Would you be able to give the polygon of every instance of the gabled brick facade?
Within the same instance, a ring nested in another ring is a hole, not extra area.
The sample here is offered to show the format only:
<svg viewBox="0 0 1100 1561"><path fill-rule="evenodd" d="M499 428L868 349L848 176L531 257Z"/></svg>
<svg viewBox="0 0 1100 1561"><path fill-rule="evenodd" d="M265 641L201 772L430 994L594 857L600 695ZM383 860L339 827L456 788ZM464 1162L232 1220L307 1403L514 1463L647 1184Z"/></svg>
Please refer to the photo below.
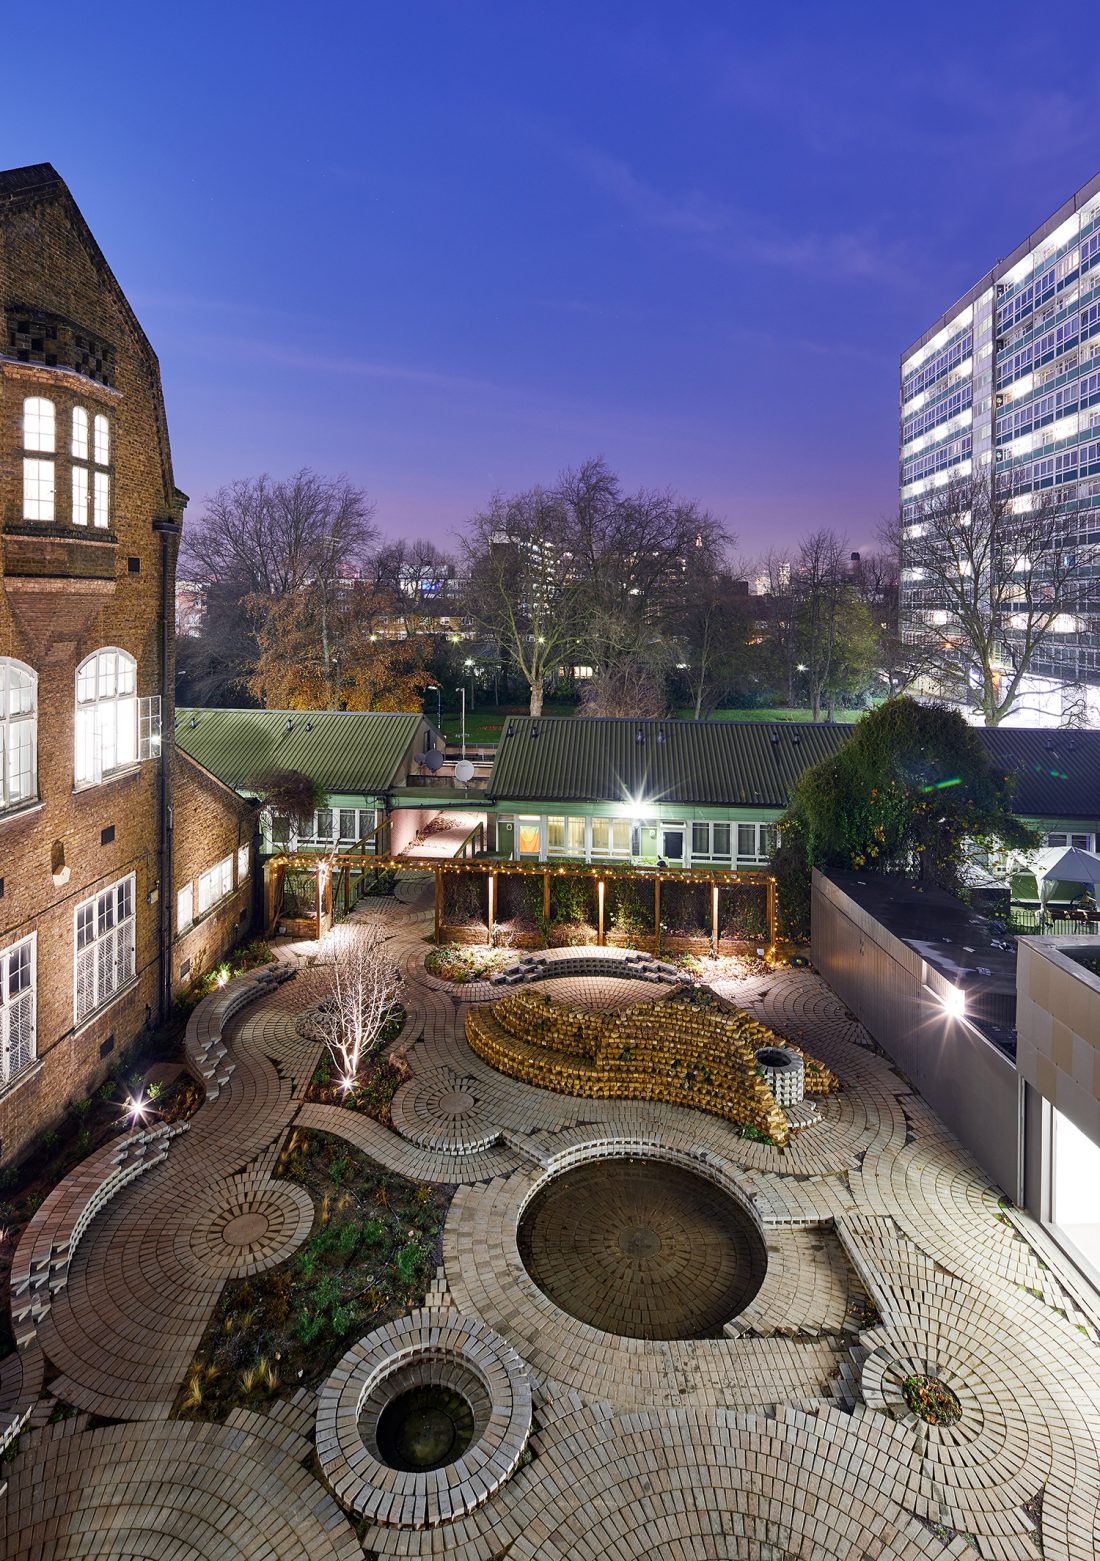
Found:
<svg viewBox="0 0 1100 1561"><path fill-rule="evenodd" d="M115 1049L130 1042L170 1001L173 892L168 888L173 599L175 558L185 497L174 486L158 361L70 194L49 164L0 173L0 598L0 682L20 685L0 712L0 748L7 741L8 769L0 780L0 977L7 981L0 1017L0 1163L19 1156L40 1131L99 1082ZM18 724L37 678L37 775L27 778L28 726ZM28 1061L28 1019L34 1009L33 1059ZM85 667L78 710L78 668Z"/></svg>

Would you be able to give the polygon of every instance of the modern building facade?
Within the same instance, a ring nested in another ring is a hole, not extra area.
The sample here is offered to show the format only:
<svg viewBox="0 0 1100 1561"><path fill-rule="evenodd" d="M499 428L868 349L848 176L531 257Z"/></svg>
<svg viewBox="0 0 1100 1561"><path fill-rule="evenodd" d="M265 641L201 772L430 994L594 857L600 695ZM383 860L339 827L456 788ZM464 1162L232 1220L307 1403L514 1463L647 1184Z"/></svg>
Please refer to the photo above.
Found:
<svg viewBox="0 0 1100 1561"><path fill-rule="evenodd" d="M1062 519L1061 545L1070 550L1100 545L1100 178L1098 174L1007 257L999 262L902 354L900 398L900 485L902 532L902 630L914 638L930 626L951 632L945 604L905 563L905 535L919 520L922 503L931 490L955 477L995 475L1007 484L1016 510L1052 490ZM1067 613L1034 659L1012 722L1022 725L1061 724L1066 720L1100 725L1100 618Z"/></svg>

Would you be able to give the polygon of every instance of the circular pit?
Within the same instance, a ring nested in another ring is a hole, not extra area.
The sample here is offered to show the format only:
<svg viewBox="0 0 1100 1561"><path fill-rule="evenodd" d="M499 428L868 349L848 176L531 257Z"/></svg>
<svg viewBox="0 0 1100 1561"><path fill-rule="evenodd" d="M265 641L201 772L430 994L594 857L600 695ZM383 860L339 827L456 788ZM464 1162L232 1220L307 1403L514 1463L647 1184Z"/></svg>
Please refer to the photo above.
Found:
<svg viewBox="0 0 1100 1561"><path fill-rule="evenodd" d="M749 1212L729 1193L705 1177L681 1166L661 1161L623 1157L588 1161L559 1173L539 1189L523 1211L518 1230L519 1253L530 1278L555 1305L580 1322L621 1337L655 1340L704 1338L719 1335L723 1325L747 1307L761 1288L768 1264L765 1243Z"/></svg>

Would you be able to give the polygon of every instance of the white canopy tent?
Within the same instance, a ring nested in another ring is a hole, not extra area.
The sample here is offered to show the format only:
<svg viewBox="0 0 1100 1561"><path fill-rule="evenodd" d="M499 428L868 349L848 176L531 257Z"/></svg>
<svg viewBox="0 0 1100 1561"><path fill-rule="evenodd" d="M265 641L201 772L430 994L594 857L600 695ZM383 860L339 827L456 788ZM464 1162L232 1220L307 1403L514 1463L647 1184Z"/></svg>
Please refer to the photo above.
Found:
<svg viewBox="0 0 1100 1561"><path fill-rule="evenodd" d="M1038 887L1041 906L1045 910L1057 883L1078 883L1091 887L1095 900L1100 879L1100 856L1075 847L1051 847L1039 851L1031 861Z"/></svg>

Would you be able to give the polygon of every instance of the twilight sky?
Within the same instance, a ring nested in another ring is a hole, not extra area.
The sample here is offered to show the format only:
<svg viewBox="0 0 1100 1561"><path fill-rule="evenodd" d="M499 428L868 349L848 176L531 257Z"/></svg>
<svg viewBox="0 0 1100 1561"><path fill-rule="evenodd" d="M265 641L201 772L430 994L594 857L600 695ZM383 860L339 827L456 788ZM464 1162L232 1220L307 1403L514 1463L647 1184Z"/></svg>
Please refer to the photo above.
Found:
<svg viewBox="0 0 1100 1561"><path fill-rule="evenodd" d="M161 357L177 478L199 514L204 495L231 478L310 466L351 475L374 495L383 531L448 540L463 518L496 490L527 486L602 453L630 485L672 486L725 516L749 556L826 523L864 545L895 502L898 353L1100 167L1100 78L1094 5L1065 0L1053 25L1037 5L966 0L910 6L828 0L772 6L668 0L454 0L135 3L52 0L48 36L27 36L24 63L6 72L0 114L3 165L52 161L69 184Z"/></svg>

